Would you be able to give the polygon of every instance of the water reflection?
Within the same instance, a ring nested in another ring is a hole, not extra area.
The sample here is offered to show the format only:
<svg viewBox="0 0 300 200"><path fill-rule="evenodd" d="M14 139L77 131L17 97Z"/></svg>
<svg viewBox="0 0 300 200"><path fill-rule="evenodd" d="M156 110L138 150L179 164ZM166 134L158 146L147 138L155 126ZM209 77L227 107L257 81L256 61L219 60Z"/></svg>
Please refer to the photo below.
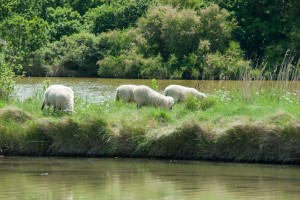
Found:
<svg viewBox="0 0 300 200"><path fill-rule="evenodd" d="M184 161L176 162L152 160L114 159L86 158L75 159L57 158L35 158L13 157L13 158L0 158L0 199L202 199L298 199L300 192L300 176L300 168L296 166L260 165L199 162Z"/></svg>

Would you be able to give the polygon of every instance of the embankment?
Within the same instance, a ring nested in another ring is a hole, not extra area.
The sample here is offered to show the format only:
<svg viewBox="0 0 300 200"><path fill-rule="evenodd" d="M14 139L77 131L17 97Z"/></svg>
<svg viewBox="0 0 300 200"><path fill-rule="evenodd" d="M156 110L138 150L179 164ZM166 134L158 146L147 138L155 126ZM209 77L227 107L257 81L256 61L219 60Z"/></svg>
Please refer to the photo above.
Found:
<svg viewBox="0 0 300 200"><path fill-rule="evenodd" d="M224 120L217 118L209 120L201 115L188 115L182 107L174 111L159 110L152 108L144 108L138 111L134 105L116 105L109 112L102 108L94 113L80 111L72 115L54 114L50 111L40 114L33 114L28 107L24 110L18 107L6 106L0 108L0 154L7 156L17 155L36 156L84 156L107 157L132 157L178 159L212 160L219 161L252 162L283 163L300 164L300 119L285 112L281 112L254 120L241 116ZM135 113L129 114L131 108Z"/></svg>

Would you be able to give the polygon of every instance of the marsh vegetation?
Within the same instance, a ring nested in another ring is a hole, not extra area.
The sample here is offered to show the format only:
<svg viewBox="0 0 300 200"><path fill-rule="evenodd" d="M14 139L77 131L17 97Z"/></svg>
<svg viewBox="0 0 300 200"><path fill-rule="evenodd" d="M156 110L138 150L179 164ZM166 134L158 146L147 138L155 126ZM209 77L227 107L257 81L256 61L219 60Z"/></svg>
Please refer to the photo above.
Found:
<svg viewBox="0 0 300 200"><path fill-rule="evenodd" d="M253 162L292 163L300 163L300 117L299 82L273 82L267 89L258 81L242 81L229 90L220 88L208 93L208 98L200 99L188 98L185 102L175 105L172 110L168 110L152 107L144 107L138 110L134 103L115 102L113 97L97 102L90 102L82 98L76 98L74 108L76 112L70 115L60 112L54 112L50 110L40 111L42 95L36 94L29 98L21 100L0 101L0 148L3 155L29 155L46 156L61 155L68 156L135 157L185 159L214 160ZM41 86L41 94L43 90Z"/></svg>

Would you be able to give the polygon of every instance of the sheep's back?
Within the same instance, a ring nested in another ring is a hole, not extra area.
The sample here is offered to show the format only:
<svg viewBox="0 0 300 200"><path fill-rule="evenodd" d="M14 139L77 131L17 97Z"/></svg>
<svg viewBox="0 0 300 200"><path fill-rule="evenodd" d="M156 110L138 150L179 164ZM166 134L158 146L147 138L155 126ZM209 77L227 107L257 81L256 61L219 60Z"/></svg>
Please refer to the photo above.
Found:
<svg viewBox="0 0 300 200"><path fill-rule="evenodd" d="M133 90L138 86L134 85L122 85L120 86L116 89L118 98L123 100L127 102L128 101L132 101L136 100L134 99Z"/></svg>
<svg viewBox="0 0 300 200"><path fill-rule="evenodd" d="M44 100L46 104L54 105L63 109L68 109L73 110L74 93L72 89L69 87L68 87L61 85L53 85L49 87L48 87L44 95Z"/></svg>

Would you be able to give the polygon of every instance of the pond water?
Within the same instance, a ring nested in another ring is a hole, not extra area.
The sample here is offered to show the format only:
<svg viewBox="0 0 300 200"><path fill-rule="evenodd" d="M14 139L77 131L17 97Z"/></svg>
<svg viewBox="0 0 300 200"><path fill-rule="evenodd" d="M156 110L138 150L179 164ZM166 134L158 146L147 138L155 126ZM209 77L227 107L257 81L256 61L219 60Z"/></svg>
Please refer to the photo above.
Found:
<svg viewBox="0 0 300 200"><path fill-rule="evenodd" d="M294 166L270 165L258 164L241 164L219 163L196 161L182 161L133 159L103 158L40 158L18 157L1 157L0 162L0 199L19 199L23 200L40 199L109 199L135 200L152 199L180 200L185 199L220 199L224 200L241 199L270 199L274 200L287 199L299 199L300 193L300 166Z"/></svg>
<svg viewBox="0 0 300 200"><path fill-rule="evenodd" d="M37 97L42 98L44 89L43 89L47 84L45 83L56 84L63 84L72 88L75 94L75 98L80 98L92 102L100 102L115 97L115 91L117 87L123 84L129 84L146 85L151 86L151 80L139 79L114 79L92 78L68 78L36 77L30 78L25 77L21 78L18 78L15 87L14 97L23 100L28 98ZM211 93L215 90L234 90L234 89L246 91L250 89L257 90L260 88L270 88L283 89L300 95L300 81L290 82L282 82L260 81L210 81L188 80L157 80L157 84L159 87L159 91L162 92L167 85L176 84L195 88L204 93Z"/></svg>

